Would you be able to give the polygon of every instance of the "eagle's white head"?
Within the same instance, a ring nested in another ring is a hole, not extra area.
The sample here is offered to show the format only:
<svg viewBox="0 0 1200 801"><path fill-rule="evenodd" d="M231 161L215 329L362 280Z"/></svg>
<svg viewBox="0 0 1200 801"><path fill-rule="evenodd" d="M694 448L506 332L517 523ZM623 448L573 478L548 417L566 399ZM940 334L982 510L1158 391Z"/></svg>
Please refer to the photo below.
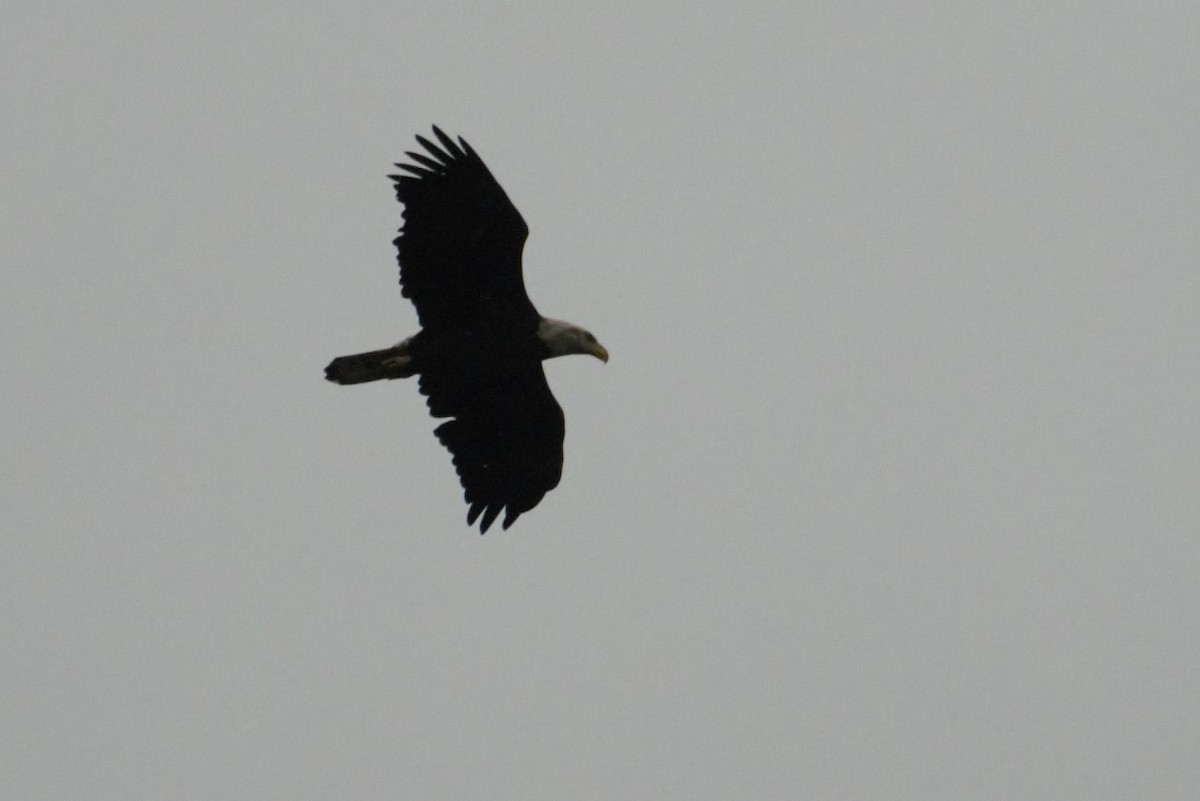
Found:
<svg viewBox="0 0 1200 801"><path fill-rule="evenodd" d="M544 318L538 324L537 336L547 347L551 357L576 354L591 355L604 362L608 362L608 352L590 332L578 326L559 320Z"/></svg>

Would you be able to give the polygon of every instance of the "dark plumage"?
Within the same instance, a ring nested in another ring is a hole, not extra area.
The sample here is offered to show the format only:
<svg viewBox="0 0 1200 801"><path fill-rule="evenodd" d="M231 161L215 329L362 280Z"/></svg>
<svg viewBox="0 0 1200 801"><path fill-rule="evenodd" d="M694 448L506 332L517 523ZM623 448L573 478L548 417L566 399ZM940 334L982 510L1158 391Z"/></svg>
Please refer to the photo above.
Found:
<svg viewBox="0 0 1200 801"><path fill-rule="evenodd" d="M526 294L520 257L529 228L480 158L463 139L453 140L436 127L432 129L441 146L417 136L427 153L407 152L413 163L396 165L407 174L393 176L405 223L396 241L403 296L413 300L422 330L391 348L336 358L326 368L326 379L343 384L416 376L433 418L450 418L434 430L440 442L450 450L469 505L468 525L481 518L481 533L504 511L502 527L507 529L519 515L533 508L560 480L563 459L564 417L546 382L541 362L547 358L575 353L590 354L607 362L607 353L589 332L570 324L541 317Z"/></svg>

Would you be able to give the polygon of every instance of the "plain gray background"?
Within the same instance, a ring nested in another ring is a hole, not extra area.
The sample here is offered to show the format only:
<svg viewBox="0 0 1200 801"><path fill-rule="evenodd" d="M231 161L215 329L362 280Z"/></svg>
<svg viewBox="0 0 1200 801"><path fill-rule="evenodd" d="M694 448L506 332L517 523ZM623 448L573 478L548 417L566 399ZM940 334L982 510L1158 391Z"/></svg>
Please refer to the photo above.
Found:
<svg viewBox="0 0 1200 801"><path fill-rule="evenodd" d="M0 544L0 797L16 799L1194 799L1200 787L1200 370L1200 148L1200 11L1195 3L271 3L8 2L0 16L0 333L3 343ZM401 220L386 173L435 121L477 147L530 224L526 279L540 310L590 327L613 360L559 359L547 368L569 422L563 484L507 534L469 531L455 475L412 384L338 388L321 380L329 357L389 344L414 331L415 315L398 294L392 239Z"/></svg>

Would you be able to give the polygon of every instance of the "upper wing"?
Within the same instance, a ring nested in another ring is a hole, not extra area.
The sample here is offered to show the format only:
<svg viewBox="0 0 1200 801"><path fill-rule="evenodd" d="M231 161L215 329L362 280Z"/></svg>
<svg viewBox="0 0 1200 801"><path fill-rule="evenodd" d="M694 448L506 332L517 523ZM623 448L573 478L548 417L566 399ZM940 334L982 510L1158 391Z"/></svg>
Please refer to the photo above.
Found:
<svg viewBox="0 0 1200 801"><path fill-rule="evenodd" d="M450 450L470 508L468 525L482 515L481 531L485 532L502 510L506 512L502 525L506 530L520 514L531 509L559 483L563 461L564 416L546 381L540 360L533 354L514 351L492 337L480 343L472 333L458 342L438 342L436 357L427 360L419 381L433 417L454 417L434 430L441 443Z"/></svg>
<svg viewBox="0 0 1200 801"><path fill-rule="evenodd" d="M403 294L414 302L423 328L471 329L477 321L487 319L505 326L534 324L538 316L524 289L520 256L529 231L523 219L477 154L461 137L457 143L435 126L433 130L442 147L418 135L417 139L429 154L406 153L415 164L397 164L410 175L389 176L395 181L398 199L404 204L404 225L396 241Z"/></svg>

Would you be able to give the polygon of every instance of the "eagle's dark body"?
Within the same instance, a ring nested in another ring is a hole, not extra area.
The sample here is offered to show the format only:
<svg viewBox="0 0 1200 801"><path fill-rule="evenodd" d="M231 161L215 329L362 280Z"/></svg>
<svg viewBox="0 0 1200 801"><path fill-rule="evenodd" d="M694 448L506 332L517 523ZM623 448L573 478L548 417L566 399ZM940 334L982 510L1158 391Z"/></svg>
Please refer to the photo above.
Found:
<svg viewBox="0 0 1200 801"><path fill-rule="evenodd" d="M503 528L539 502L560 480L563 460L564 416L546 381L541 362L568 353L589 353L607 361L607 354L591 334L575 326L541 317L527 296L522 278L521 255L528 230L522 218L476 153L461 138L456 142L434 127L440 146L417 136L429 154L406 153L416 164L396 165L410 174L393 176L406 221L396 243L403 295L414 302L422 330L393 347L334 359L325 370L327 379L345 385L416 375L432 416L447 419L434 432L451 453L469 505L468 524L482 516L482 532L504 511Z"/></svg>

